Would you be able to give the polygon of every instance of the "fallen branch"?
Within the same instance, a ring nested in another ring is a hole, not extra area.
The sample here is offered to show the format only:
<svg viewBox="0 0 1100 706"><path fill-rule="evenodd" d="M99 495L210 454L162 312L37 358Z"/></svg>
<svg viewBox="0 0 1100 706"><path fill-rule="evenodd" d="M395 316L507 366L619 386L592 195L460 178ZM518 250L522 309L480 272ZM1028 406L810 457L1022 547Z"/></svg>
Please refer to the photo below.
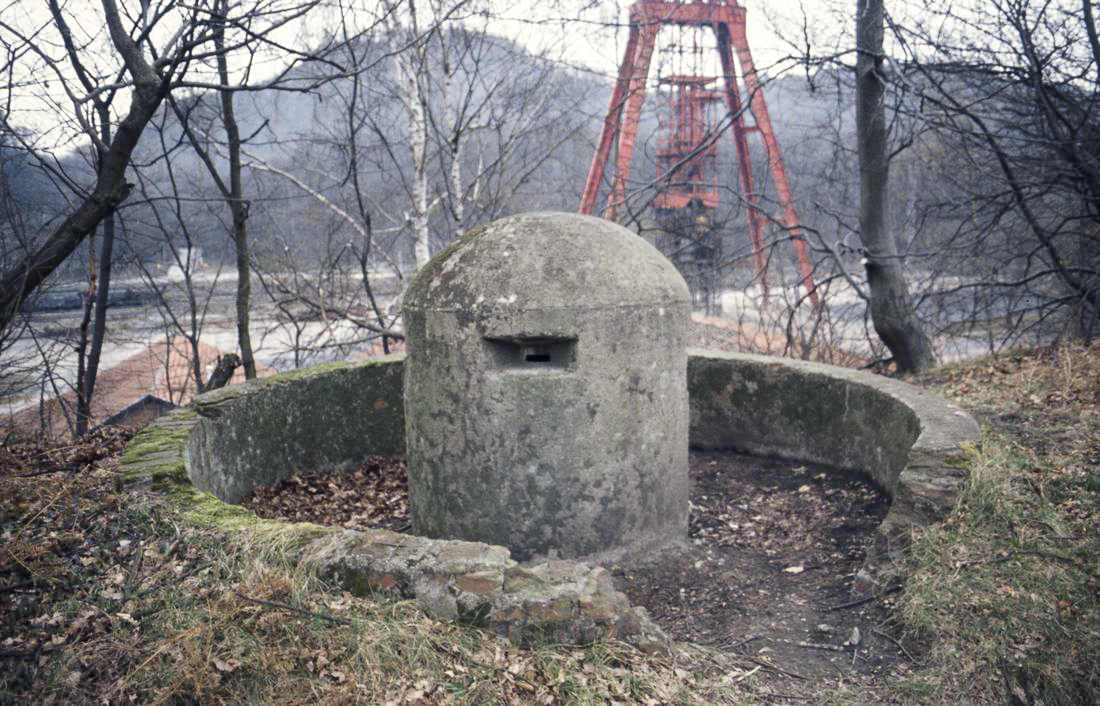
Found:
<svg viewBox="0 0 1100 706"><path fill-rule="evenodd" d="M896 645L906 656L911 662L915 662L914 658L911 654L902 644L902 643L886 633L872 627L872 632L877 635L887 639Z"/></svg>
<svg viewBox="0 0 1100 706"><path fill-rule="evenodd" d="M80 470L80 464L68 464L66 465L55 466L45 469L23 474L16 475L17 478L32 478L62 472L75 472Z"/></svg>
<svg viewBox="0 0 1100 706"><path fill-rule="evenodd" d="M901 590L902 586L899 584L888 588L879 593L870 595L847 603L825 608L825 610L830 612L858 606L881 598L889 594Z"/></svg>
<svg viewBox="0 0 1100 706"><path fill-rule="evenodd" d="M727 650L733 650L745 645L762 637L761 635L751 635L729 646L719 643L720 646Z"/></svg>
<svg viewBox="0 0 1100 706"><path fill-rule="evenodd" d="M808 680L808 677L795 672L783 669L771 664L756 659L752 657L747 657L748 660L766 669L795 678L802 680Z"/></svg>
<svg viewBox="0 0 1100 706"><path fill-rule="evenodd" d="M131 562L126 582L123 589L123 594L119 605L124 605L132 596L135 585L135 582L143 564L145 552L144 547L139 545L137 553Z"/></svg>
<svg viewBox="0 0 1100 706"><path fill-rule="evenodd" d="M352 625L351 621L347 619L334 616L327 614L309 611L284 603L255 598L247 596L236 591L232 592L243 600L260 605L288 611L310 617L318 618L342 625Z"/></svg>
<svg viewBox="0 0 1100 706"><path fill-rule="evenodd" d="M847 652L844 647L825 644L815 643L801 641L797 643L797 645L804 648L824 650L839 652Z"/></svg>
<svg viewBox="0 0 1100 706"><path fill-rule="evenodd" d="M0 586L0 594L8 593L11 592L34 586L34 581L31 580L24 581L15 583L4 586Z"/></svg>

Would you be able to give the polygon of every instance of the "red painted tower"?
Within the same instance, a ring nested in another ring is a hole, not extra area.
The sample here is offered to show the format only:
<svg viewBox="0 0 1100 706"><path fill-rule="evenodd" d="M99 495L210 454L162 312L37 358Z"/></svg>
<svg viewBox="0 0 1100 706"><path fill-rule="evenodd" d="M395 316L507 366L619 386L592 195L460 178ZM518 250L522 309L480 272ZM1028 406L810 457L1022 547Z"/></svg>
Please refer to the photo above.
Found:
<svg viewBox="0 0 1100 706"><path fill-rule="evenodd" d="M653 204L659 228L671 237L665 248L701 300L714 294L714 274L720 261L720 240L713 232L713 213L718 204L716 174L718 137L715 107L724 99L739 166L739 182L748 217L748 228L754 251L757 275L767 292L767 256L763 230L768 217L760 210L749 152L748 135L759 133L782 213L774 221L787 233L798 261L802 282L815 306L818 302L810 262L777 143L746 37L745 10L734 0L705 0L693 2L665 2L658 0L639 0L630 8L630 31L623 60L582 197L580 212L592 214L614 145L615 161L604 217L617 221L626 198L626 185L638 132L638 125L658 33L665 26L693 29L691 46L673 45L681 64L657 83L666 108L659 121L656 193ZM720 65L722 87L712 87L720 78L703 74L698 29L713 31ZM748 111L743 111L734 54L748 98ZM746 113L753 119L747 125Z"/></svg>

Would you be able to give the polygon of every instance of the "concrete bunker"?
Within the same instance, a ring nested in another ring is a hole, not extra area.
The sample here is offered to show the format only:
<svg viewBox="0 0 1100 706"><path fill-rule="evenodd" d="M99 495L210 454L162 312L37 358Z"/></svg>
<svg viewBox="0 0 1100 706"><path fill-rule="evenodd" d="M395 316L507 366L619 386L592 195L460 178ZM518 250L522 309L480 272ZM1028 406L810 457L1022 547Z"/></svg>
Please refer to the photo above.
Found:
<svg viewBox="0 0 1100 706"><path fill-rule="evenodd" d="M410 505L414 533L432 537L467 539L508 546L517 560L540 556L581 557L639 545L658 544L686 534L688 517L686 340L691 298L681 275L653 246L624 228L601 219L565 213L533 213L505 218L474 230L435 257L413 280L403 302L407 353L404 395Z"/></svg>
<svg viewBox="0 0 1100 706"><path fill-rule="evenodd" d="M846 369L785 359L679 350L662 352L668 370L680 371L686 357L686 397L676 398L672 374L643 382L626 375L626 388L663 390L673 401L676 448L726 449L865 472L893 498L862 572L867 583L901 550L911 526L937 521L950 509L966 476L965 445L980 440L976 422L955 406L905 383ZM132 481L150 479L169 484L204 517L234 527L275 525L233 505L258 485L271 485L303 468L348 469L372 455L402 454L414 446L405 402L422 392L408 381L405 358L398 356L361 363L320 366L220 390L198 397L190 408L171 412L135 438L121 464ZM648 649L662 649L662 634L614 586L606 569L576 561L519 561L555 547L549 542L512 553L493 536L486 542L309 526L300 528L303 560L315 563L353 592L380 591L413 598L438 619L470 619L522 643L536 638L578 643L613 636ZM536 305L527 318L498 307L465 321L462 309L414 312L412 326L422 326L427 344L448 348L444 372L476 359L479 377L462 378L464 385L480 385L495 376L532 391L545 428L556 425L562 389L546 383L572 380L591 353L585 331L571 324L557 308ZM646 323L647 336L679 335L666 312L682 305L677 285L669 285L667 300L648 301L654 317ZM673 519L644 528L655 533L681 533L677 480L653 497L664 498ZM623 388L622 362L589 369L595 386ZM426 335L433 326L454 327L470 325L465 348ZM624 536L612 534L609 544L575 544L560 551L580 555L619 545ZM597 351L625 342L632 348L645 347L649 338L629 339L623 335L598 340ZM468 432L462 442L492 448L495 441ZM472 295L508 299L518 291L483 291ZM476 233L456 244L452 258L476 241ZM604 428L601 446L614 446L614 436ZM463 390L461 385L443 395L447 404ZM505 427L519 441L521 423ZM651 412L651 407L631 407L632 413ZM638 525L616 524L620 533ZM550 438L549 454L561 454ZM420 385L436 384L430 374ZM516 413L511 422L530 418Z"/></svg>
<svg viewBox="0 0 1100 706"><path fill-rule="evenodd" d="M533 639L576 643L615 636L645 649L664 649L662 635L613 588L607 570L571 560L518 564L505 547L458 540L437 540L385 531L355 531L306 525L293 530L274 520L261 520L236 503L256 485L273 485L302 468L348 468L373 455L401 454L404 450L403 355L358 363L330 364L225 388L198 397L190 407L171 411L134 438L119 465L131 484L147 484L173 495L197 521L214 523L228 531L298 532L303 561L310 562L353 592L379 591L416 600L431 616L471 620L523 644ZM867 556L863 572L870 581L902 549L913 525L922 526L942 518L953 505L966 475L966 446L981 440L975 420L940 397L899 381L832 366L752 355L689 351L690 446L697 448L728 449L861 471L877 479L892 497L890 509L878 532L877 551Z"/></svg>

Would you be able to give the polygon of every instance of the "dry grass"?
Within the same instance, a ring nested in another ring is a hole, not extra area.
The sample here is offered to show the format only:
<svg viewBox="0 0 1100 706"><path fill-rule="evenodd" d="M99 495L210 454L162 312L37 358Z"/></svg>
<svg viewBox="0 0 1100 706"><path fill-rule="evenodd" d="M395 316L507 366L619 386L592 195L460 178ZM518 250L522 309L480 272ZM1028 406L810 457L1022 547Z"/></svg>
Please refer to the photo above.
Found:
<svg viewBox="0 0 1100 706"><path fill-rule="evenodd" d="M981 416L986 437L981 450L975 452L971 480L958 508L947 521L928 530L911 548L901 608L905 622L932 637L932 650L922 670L895 687L908 700L931 703L963 700L972 703L1091 704L1100 687L1100 475L1100 346L1064 345L1056 348L1027 351L939 371L925 378Z"/></svg>
<svg viewBox="0 0 1100 706"><path fill-rule="evenodd" d="M485 631L428 620L414 604L354 597L287 562L277 546L260 546L185 525L171 508L144 494L122 491L110 456L120 442L101 439L102 453L76 447L45 452L22 446L0 451L0 703L188 703L539 704L968 703L1079 704L1100 692L1100 537L1100 437L1100 351L1082 346L1064 346L946 368L920 381L954 396L980 414L988 436L972 460L974 475L957 512L916 539L905 569L906 588L898 598L904 621L929 639L928 655L885 692L855 678L813 683L786 679L749 661L725 659L695 649L673 659L648 657L617 643L521 650Z"/></svg>
<svg viewBox="0 0 1100 706"><path fill-rule="evenodd" d="M41 457L25 462L12 453L0 477L3 554L0 560L0 703L289 703L437 704L750 703L773 689L732 662L700 653L686 661L647 657L627 645L608 643L579 647L548 645L538 650L523 650L483 630L429 620L413 603L354 597L287 562L278 546L261 546L183 524L171 508L146 494L121 492L113 463L99 458L72 471L25 478Z"/></svg>

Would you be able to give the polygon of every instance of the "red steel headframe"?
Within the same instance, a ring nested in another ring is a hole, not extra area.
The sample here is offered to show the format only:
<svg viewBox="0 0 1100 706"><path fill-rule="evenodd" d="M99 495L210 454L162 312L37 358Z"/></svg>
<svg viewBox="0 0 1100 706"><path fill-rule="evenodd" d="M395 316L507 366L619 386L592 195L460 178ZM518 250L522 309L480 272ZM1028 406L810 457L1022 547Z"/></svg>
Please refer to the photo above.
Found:
<svg viewBox="0 0 1100 706"><path fill-rule="evenodd" d="M580 213L593 213L613 144L617 147L615 169L604 217L615 221L626 196L626 185L637 137L639 117L644 103L647 77L658 31L664 25L686 25L713 29L715 34L722 67L726 100L732 119L732 135L739 162L739 181L747 207L750 236L754 247L756 271L767 293L767 256L764 245L763 227L765 218L759 208L746 134L759 131L782 210L780 224L787 232L798 260L802 281L814 306L819 303L805 240L802 234L779 149L746 37L745 10L734 0L715 0L688 3L640 0L630 8L630 31L625 53L582 196ZM745 126L733 58L736 51L755 126Z"/></svg>

